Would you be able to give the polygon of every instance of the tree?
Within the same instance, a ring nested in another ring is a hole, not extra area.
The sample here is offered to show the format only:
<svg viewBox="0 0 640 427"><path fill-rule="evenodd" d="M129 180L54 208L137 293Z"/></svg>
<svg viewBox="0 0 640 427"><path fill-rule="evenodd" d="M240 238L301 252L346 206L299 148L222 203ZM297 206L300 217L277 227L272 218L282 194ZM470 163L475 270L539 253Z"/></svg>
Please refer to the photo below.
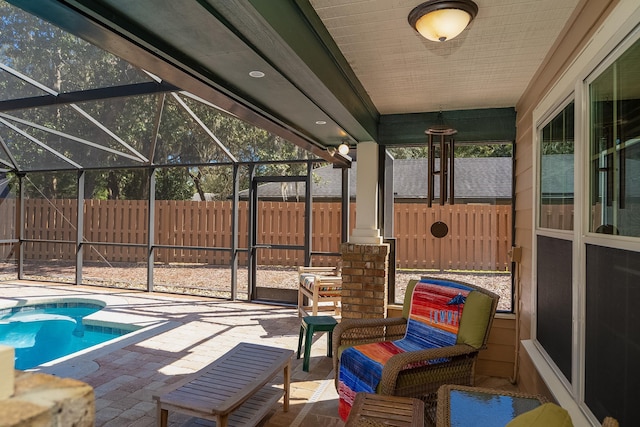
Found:
<svg viewBox="0 0 640 427"><path fill-rule="evenodd" d="M510 157L512 154L512 148L511 144L485 144L479 143L469 144L467 143L463 145L461 144L455 146L455 157ZM419 158L428 158L428 150L426 145L418 147L398 147L390 146L388 150L394 158L398 159Z"/></svg>
<svg viewBox="0 0 640 427"><path fill-rule="evenodd" d="M217 169L209 166L233 161L250 162L307 158L307 153L289 142L228 115L210 106L183 95L169 94L153 94L98 100L75 105L59 105L11 112L13 126L61 154L62 159L14 129L0 125L0 134L7 143L21 170L75 170L77 165L91 170L85 174L85 197L117 199L123 198L138 199L146 198L148 190L148 174L129 167L161 165L174 167L156 169L156 196L160 199L190 199L195 192L203 196L206 191L224 199L231 194L233 183L226 165ZM151 81L151 77L122 60L2 1L0 5L0 61L58 93ZM38 187L32 194L40 193L55 197L72 194L68 172L50 172L37 176ZM6 73L7 78L0 83L5 99L39 96L47 93ZM256 173L260 175L302 174L306 172L304 164L277 164L257 166ZM91 142L86 144L37 128L43 126ZM242 175L242 188L248 186L248 175L245 171ZM98 149L91 143L115 152ZM21 119L36 125L20 123ZM219 146L215 139L224 145L226 150ZM206 125L204 130L198 120Z"/></svg>
<svg viewBox="0 0 640 427"><path fill-rule="evenodd" d="M0 61L57 93L144 81L150 78L126 62L2 1L0 5ZM11 116L51 129L87 139L94 143L112 148L118 145L108 134L81 116L77 110L67 105L50 106L10 112ZM12 125L61 154L66 158L85 167L95 166L99 161L107 167L116 163L117 156L17 121L9 120ZM20 169L26 171L44 169L54 170L75 169L74 165L56 156L9 126L2 126L0 130ZM45 95L46 92L4 72L6 77L0 84L5 99ZM39 182L39 193L54 195L60 194L60 183L66 179L66 172L52 172L33 179ZM85 182L89 194L101 191L94 186L102 184L100 179L90 179ZM123 110L117 107L104 109L114 116ZM99 110L101 105L96 104L79 106ZM94 115L100 111L91 111Z"/></svg>

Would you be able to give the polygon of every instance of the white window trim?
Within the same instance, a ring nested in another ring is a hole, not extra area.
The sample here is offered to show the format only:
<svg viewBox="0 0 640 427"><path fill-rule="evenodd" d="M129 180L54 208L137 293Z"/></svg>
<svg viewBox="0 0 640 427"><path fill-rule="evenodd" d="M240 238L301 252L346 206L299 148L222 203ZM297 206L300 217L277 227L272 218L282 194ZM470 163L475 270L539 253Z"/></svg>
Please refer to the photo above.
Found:
<svg viewBox="0 0 640 427"><path fill-rule="evenodd" d="M560 105L566 105L566 100L575 93L575 135L574 194L585 195L589 180L588 160L589 146L588 95L588 81L623 43L627 47L626 39L640 27L640 4L635 0L621 0L588 43L536 107L533 112L533 123L535 131L533 138L533 156L535 176L533 183L533 225L531 283L536 284L536 264L537 237L542 235L567 239L566 232L539 228L539 182L540 176L538 155L540 147L539 132L545 120L550 120L554 111L559 111ZM574 231L569 239L573 238L573 277L572 281L573 297L572 385L567 382L536 340L537 302L535 288L531 293L531 340L523 341L523 345L534 365L559 404L569 411L574 425L586 425L599 426L600 424L584 402L585 362L584 358L585 316L585 244L592 243L630 250L639 251L638 239L621 236L612 237L588 232L588 216L590 201L581 196L582 202L574 204Z"/></svg>
<svg viewBox="0 0 640 427"><path fill-rule="evenodd" d="M540 207L540 196L539 192L542 175L540 153L541 144L540 137L540 133L544 127L548 124L573 101L576 106L574 94L570 93L563 99L551 110L544 116L540 123L535 126L535 132L533 145L534 149L533 169L536 177L534 197L535 199L534 208L535 210L534 229L538 235L568 240L572 240L574 232L573 230L566 230L549 228L540 226L541 217L542 213ZM574 167L574 194L578 194L575 190L575 164ZM576 200L574 195L574 212L579 212L575 205ZM574 134L574 142L578 140ZM574 146L574 159L575 157L575 144ZM534 123L536 123L534 115ZM574 222L574 230L576 226Z"/></svg>

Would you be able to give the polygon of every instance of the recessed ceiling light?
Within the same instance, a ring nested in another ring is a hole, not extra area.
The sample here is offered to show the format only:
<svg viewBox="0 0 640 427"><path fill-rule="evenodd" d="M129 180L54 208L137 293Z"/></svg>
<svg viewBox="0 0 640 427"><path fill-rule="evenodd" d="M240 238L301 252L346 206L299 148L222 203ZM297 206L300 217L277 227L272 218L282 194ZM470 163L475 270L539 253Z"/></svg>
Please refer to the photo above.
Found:
<svg viewBox="0 0 640 427"><path fill-rule="evenodd" d="M323 120L319 120L315 122L315 124L320 125L325 125L327 122Z"/></svg>
<svg viewBox="0 0 640 427"><path fill-rule="evenodd" d="M261 78L265 76L265 73L261 71L255 70L249 72L249 76L255 78Z"/></svg>

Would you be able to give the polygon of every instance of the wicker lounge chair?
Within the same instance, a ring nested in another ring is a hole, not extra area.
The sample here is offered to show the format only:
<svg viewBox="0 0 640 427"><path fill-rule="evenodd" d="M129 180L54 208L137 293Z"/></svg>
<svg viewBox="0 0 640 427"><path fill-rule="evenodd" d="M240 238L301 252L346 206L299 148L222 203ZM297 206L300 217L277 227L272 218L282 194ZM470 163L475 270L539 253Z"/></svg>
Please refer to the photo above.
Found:
<svg viewBox="0 0 640 427"><path fill-rule="evenodd" d="M335 267L299 267L298 311L298 316L306 316L310 314L314 316L318 315L318 311L325 310L332 310L336 316L340 314L341 291L342 287L341 266ZM309 305L304 304L304 297L308 299ZM319 303L331 302L331 305L322 305Z"/></svg>
<svg viewBox="0 0 640 427"><path fill-rule="evenodd" d="M377 394L421 398L425 403L425 408L432 422L435 418L435 409L438 388L444 384L473 385L475 365L479 350L486 348L487 341L497 306L499 296L489 291L465 283L461 283L477 292L473 299L468 296L463 310L456 344L448 347L436 348L402 353L392 356L383 367L382 374L376 390ZM407 287L403 309L403 317L380 319L345 319L335 327L333 338L333 349L335 380L336 388L339 389L340 356L347 347L363 344L384 341L395 341L403 338L405 334L413 290L417 281L411 281ZM425 365L424 361L432 361L441 359L435 363ZM478 316L479 311L485 313Z"/></svg>

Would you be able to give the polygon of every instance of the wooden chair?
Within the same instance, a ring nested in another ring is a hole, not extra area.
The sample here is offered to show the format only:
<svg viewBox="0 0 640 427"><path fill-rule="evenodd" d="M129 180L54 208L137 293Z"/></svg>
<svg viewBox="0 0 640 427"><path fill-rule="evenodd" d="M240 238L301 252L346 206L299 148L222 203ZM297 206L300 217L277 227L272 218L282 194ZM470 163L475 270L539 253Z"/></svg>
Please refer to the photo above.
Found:
<svg viewBox="0 0 640 427"><path fill-rule="evenodd" d="M485 348L497 306L499 296L489 291L470 284L424 278L429 282L445 282L462 285L471 289L464 304L455 344L443 347L401 352L392 356L383 366L381 377L375 392L384 395L411 397L419 398L425 402L425 407L431 420L435 420L435 406L438 388L445 384L473 385L475 366L479 351ZM346 348L358 345L401 340L405 338L413 293L417 281L411 281L407 287L403 309L403 317L378 319L345 319L334 328L333 342L334 348L333 352L336 389L340 392L340 359Z"/></svg>
<svg viewBox="0 0 640 427"><path fill-rule="evenodd" d="M310 311L313 316L318 315L318 311L325 310L332 310L336 315L340 315L340 307L342 284L341 269L340 265L335 267L299 267L298 311L299 317L304 316L308 316ZM308 299L309 305L304 304L305 297ZM321 305L327 302L332 303L331 305Z"/></svg>

